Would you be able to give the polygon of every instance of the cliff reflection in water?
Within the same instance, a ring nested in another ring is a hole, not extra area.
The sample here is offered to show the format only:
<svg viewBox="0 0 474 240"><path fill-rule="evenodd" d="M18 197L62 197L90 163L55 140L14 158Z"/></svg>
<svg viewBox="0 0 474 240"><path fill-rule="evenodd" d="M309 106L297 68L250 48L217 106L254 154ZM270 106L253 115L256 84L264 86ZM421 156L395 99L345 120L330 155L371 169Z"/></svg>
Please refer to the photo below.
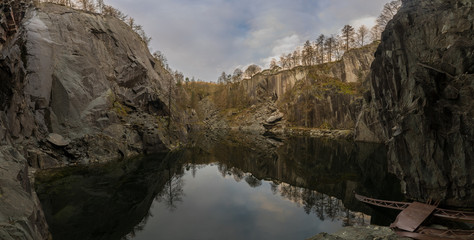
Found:
<svg viewBox="0 0 474 240"><path fill-rule="evenodd" d="M198 141L191 147L165 155L158 155L95 166L60 169L41 172L37 178L36 188L46 214L54 239L116 239L127 238L148 239L146 232L136 238L137 233L164 216L156 209L165 208L171 215L165 215L168 220L185 231L186 224L177 222L173 223L172 216L196 210L185 205L199 200L189 198L194 196L192 189L196 188L193 178L202 173L217 171L222 179L230 179L239 184L243 183L261 192L269 191L274 195L289 200L307 214L317 216L318 221L336 221L341 226L367 224L370 218L364 214L372 215L372 223L385 224L384 213L376 213L353 198L354 191L371 196L390 199L400 199L398 180L386 173L385 150L382 146L376 145L300 137L281 140L260 136L235 134L222 136L206 135L197 136ZM230 191L222 194L232 196L231 188L206 183L210 187L208 194L220 195L216 191ZM232 215L232 209L217 209L219 204L214 204L215 211L221 211L225 214ZM239 216L251 224L253 220L247 216ZM237 198L249 198L239 191ZM273 231L291 231L287 228ZM259 234L251 232L243 234Z"/></svg>

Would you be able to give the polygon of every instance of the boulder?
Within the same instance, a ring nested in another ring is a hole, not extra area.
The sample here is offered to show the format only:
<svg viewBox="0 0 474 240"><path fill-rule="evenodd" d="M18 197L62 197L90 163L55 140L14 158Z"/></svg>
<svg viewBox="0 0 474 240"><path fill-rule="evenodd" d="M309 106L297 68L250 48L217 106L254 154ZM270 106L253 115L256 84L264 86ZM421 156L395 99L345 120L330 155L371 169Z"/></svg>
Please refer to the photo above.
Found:
<svg viewBox="0 0 474 240"><path fill-rule="evenodd" d="M71 141L67 140L62 136L58 134L54 133L50 133L46 139L49 142L54 145L59 147L63 147L67 146L70 142Z"/></svg>
<svg viewBox="0 0 474 240"><path fill-rule="evenodd" d="M270 116L267 120L266 118L266 123L271 124L275 123L279 121L281 121L284 116L283 113L278 112L276 115L274 115Z"/></svg>

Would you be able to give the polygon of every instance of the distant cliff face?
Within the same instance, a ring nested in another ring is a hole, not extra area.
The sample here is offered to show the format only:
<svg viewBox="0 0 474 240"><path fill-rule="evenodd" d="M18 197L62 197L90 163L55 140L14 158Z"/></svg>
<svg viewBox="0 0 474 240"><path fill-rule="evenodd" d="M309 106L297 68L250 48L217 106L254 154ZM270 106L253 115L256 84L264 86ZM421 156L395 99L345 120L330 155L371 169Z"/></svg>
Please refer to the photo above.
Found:
<svg viewBox="0 0 474 240"><path fill-rule="evenodd" d="M472 163L474 156L474 75L474 6L473 1L457 0L414 1L406 0L398 14L388 25L382 36L382 42L377 51L370 75L371 91L365 98L366 103L357 127L357 139L371 141L387 141L389 148L389 158L391 169L405 183L408 195L418 199L439 199L455 205L473 205L474 197L472 190L474 167Z"/></svg>
<svg viewBox="0 0 474 240"><path fill-rule="evenodd" d="M346 52L340 61L314 66L300 66L289 70L275 71L267 70L249 79L245 79L240 83L253 103L272 100L276 102L281 111L285 113L285 119L294 126L309 127L326 127L340 129L350 129L354 127L360 109L359 94L355 89L357 84L352 85L352 83L360 83L364 81L369 71L378 42ZM267 111L268 115L265 119L275 114L271 111Z"/></svg>
<svg viewBox="0 0 474 240"><path fill-rule="evenodd" d="M359 82L364 81L370 70L370 66L374 58L374 53L379 43L373 43L361 48L349 50L339 61L316 66L302 66L293 68L293 69L274 72L268 70L256 75L250 79L244 79L241 83L252 98L260 97L265 94L274 96L278 98L282 97L285 93L293 87L297 81L306 79L312 77L318 76L335 78L343 82Z"/></svg>

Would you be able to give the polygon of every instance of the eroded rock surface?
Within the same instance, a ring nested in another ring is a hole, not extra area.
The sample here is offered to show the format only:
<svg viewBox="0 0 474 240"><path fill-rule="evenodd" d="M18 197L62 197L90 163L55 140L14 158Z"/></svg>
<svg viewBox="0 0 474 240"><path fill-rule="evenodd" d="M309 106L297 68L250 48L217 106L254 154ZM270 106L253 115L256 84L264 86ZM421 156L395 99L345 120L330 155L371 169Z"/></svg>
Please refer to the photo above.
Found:
<svg viewBox="0 0 474 240"><path fill-rule="evenodd" d="M116 18L83 12L54 4L42 3L37 8L29 7L18 33L11 38L4 46L0 60L0 74L3 80L0 88L1 104L0 115L1 123L0 137L4 143L22 143L25 152L33 148L62 162L77 162L102 161L131 156L141 153L169 149L186 132L185 128L168 130L169 109L166 93L172 77L151 55L139 36L124 23ZM52 134L57 134L71 141L66 144L66 140L60 141L56 138L51 138ZM175 114L172 121L179 121L181 115Z"/></svg>
<svg viewBox="0 0 474 240"><path fill-rule="evenodd" d="M50 3L33 4L30 0L1 1L0 10L0 200L0 239L48 239L48 229L40 206L35 193L31 190L27 166L34 168L49 168L71 164L107 161L152 152L168 150L186 137L186 126L179 123L183 116L174 105L168 107L168 86L173 83L171 74L156 60L152 57L146 45L130 27L116 18L81 11ZM171 108L174 113L171 119L173 123L168 127Z"/></svg>
<svg viewBox="0 0 474 240"><path fill-rule="evenodd" d="M0 239L10 240L17 239L47 239L49 235L47 224L40 204L33 187L30 182L27 161L17 150L10 146L0 146Z"/></svg>
<svg viewBox="0 0 474 240"><path fill-rule="evenodd" d="M436 199L445 200L448 205L474 205L474 196L472 190L474 168L472 162L474 158L474 43L474 6L472 1L460 0L411 1L405 0L401 9L395 17L388 25L382 36L382 42L376 53L370 76L371 92L365 96L365 107L359 119L356 139L368 141L386 141L389 147L389 160L392 172L396 173L405 184L407 195L417 199Z"/></svg>

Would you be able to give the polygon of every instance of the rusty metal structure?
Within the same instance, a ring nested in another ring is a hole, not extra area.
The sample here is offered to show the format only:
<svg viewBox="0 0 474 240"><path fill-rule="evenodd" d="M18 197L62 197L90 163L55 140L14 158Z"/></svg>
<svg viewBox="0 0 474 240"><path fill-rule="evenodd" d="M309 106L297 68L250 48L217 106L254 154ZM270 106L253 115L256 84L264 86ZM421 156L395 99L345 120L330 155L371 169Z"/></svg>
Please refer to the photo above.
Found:
<svg viewBox="0 0 474 240"><path fill-rule="evenodd" d="M369 204L381 207L402 210L390 227L400 236L408 237L421 240L452 239L459 239L461 240L474 239L474 230L462 230L444 229L432 228L421 226L425 220L431 216L457 221L470 222L474 222L474 212L457 211L438 208L439 202L433 203L429 202L428 204L416 202L410 203L406 202L390 201L382 200L366 197L361 195L355 194L355 198L360 201Z"/></svg>
<svg viewBox="0 0 474 240"><path fill-rule="evenodd" d="M433 216L451 220L455 221L459 221L468 222L474 223L474 212L460 211L444 209L436 207L432 214ZM360 201L369 204L381 207L399 210L404 210L411 204L408 202L390 201L386 200L381 200L367 197L361 195L355 194L355 198Z"/></svg>

